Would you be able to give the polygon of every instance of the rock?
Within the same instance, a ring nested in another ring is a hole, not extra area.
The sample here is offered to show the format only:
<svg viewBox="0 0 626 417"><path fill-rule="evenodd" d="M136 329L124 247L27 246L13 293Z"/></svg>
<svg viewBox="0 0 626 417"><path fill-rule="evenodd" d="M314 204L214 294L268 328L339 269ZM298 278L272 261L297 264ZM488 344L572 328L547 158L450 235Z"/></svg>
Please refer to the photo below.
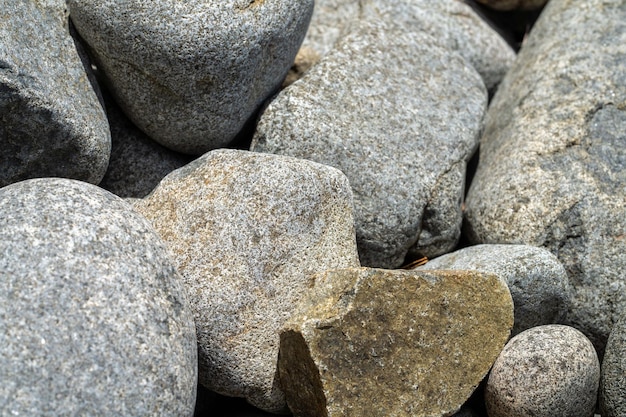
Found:
<svg viewBox="0 0 626 417"><path fill-rule="evenodd" d="M121 199L92 185L74 180L45 178L25 181L0 188L0 284L0 415L63 416L92 415L161 416L192 416L196 397L197 361L195 329L192 314L178 275L169 258L165 247L147 221L139 216Z"/></svg>
<svg viewBox="0 0 626 417"><path fill-rule="evenodd" d="M355 197L356 228L361 264L389 268L401 266L409 250L431 257L452 250L460 235L461 207L466 163L475 149L486 103L486 93L480 77L460 56L439 47L434 39L424 34L396 30L362 21L328 54L300 80L286 89L268 106L260 120L251 147L253 151L288 155L308 159L338 168L349 178Z"/></svg>
<svg viewBox="0 0 626 417"><path fill-rule="evenodd" d="M364 268L350 268L317 274L311 295L295 309L293 316L281 331L278 369L289 406L295 417L308 416L439 416L450 415L459 410L486 374L508 339L513 320L513 305L507 286L495 275L466 271L395 271Z"/></svg>
<svg viewBox="0 0 626 417"><path fill-rule="evenodd" d="M108 118L111 129L112 145L110 161L106 173L99 186L121 197L128 198L142 198L149 194L167 174L191 161L190 157L167 149L151 139L135 126L123 113L110 96L104 95Z"/></svg>
<svg viewBox="0 0 626 417"><path fill-rule="evenodd" d="M208 153L190 164L168 175L148 198L135 203L136 209L150 220L166 242L183 277L195 313L199 347L200 382L209 389L224 395L247 398L252 404L267 411L278 412L286 407L284 397L275 382L279 330L309 286L311 274L332 268L358 266L351 193L346 176L333 168L311 162L288 157L230 150L217 150Z"/></svg>
<svg viewBox="0 0 626 417"><path fill-rule="evenodd" d="M53 176L74 178L93 183L99 183L106 169L110 150L110 135L105 114L89 81L85 69L69 32L65 0L20 1L0 0L0 6L4 12L0 29L0 136L0 187L29 178Z"/></svg>
<svg viewBox="0 0 626 417"><path fill-rule="evenodd" d="M546 247L558 257L568 273L574 292L565 323L583 331L601 353L617 315L626 307L626 283L623 272L626 268L626 217L623 212L626 201L626 150L624 146L626 127L626 59L626 9L616 2L552 0L547 5L521 51L517 61L501 85L490 107L481 144L479 165L467 197L466 212L469 240L474 243L521 243Z"/></svg>
<svg viewBox="0 0 626 417"><path fill-rule="evenodd" d="M524 245L494 245L471 246L437 258L420 267L419 270L435 270L439 269L460 270L472 270L495 274L506 282L514 303L514 324L511 334L515 335L524 330L544 324L558 323L563 320L567 311L571 289L565 270L556 257L546 249Z"/></svg>
<svg viewBox="0 0 626 417"><path fill-rule="evenodd" d="M560 325L545 325L526 330L510 340L498 357L490 373L485 392L485 399L489 417L533 416L538 417L571 416L590 417L594 415L600 372L599 362L593 345L582 333L571 327Z"/></svg>
<svg viewBox="0 0 626 417"><path fill-rule="evenodd" d="M626 319L623 313L620 319L613 328L607 343L606 350L602 363L602 370L599 400L601 413L603 417L617 417L626 415L626 380L624 376L626 373Z"/></svg>
<svg viewBox="0 0 626 417"><path fill-rule="evenodd" d="M477 0L478 2L496 10L505 11L517 9L526 10L533 10L542 8L549 0Z"/></svg>
<svg viewBox="0 0 626 417"><path fill-rule="evenodd" d="M306 32L313 6L313 0L286 1L238 0L225 2L220 0L197 0L181 2L177 0L95 2L84 0L69 0L72 21L88 44L98 66L103 72L113 95L132 121L152 138L168 148L184 153L199 154L230 143L264 101L281 85Z"/></svg>
<svg viewBox="0 0 626 417"><path fill-rule="evenodd" d="M413 31L422 31L434 37L452 51L456 51L468 61L477 71L481 76L488 90L493 92L511 66L516 56L513 50L502 37L477 15L471 7L458 0L363 0L362 14L363 18L373 20L385 19L395 24Z"/></svg>
<svg viewBox="0 0 626 417"><path fill-rule="evenodd" d="M362 6L363 0L315 0L315 6L307 32L302 44L303 49L315 51L318 55L323 56L332 50L337 40L341 38L344 28L360 17L360 11Z"/></svg>

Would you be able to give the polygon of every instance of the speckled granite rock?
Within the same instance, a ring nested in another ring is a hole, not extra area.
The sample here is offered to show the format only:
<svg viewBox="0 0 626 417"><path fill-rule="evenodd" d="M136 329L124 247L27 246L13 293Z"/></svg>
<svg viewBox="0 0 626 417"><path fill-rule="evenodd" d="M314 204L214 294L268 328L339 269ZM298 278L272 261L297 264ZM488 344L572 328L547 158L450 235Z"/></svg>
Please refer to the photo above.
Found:
<svg viewBox="0 0 626 417"><path fill-rule="evenodd" d="M475 243L524 243L549 248L566 267L574 291L566 322L586 334L601 352L618 313L626 307L626 216L624 210L626 203L626 135L626 9L620 1L553 0L548 3L521 51L516 63L500 86L488 112L485 132L481 141L480 162L467 198L467 221L470 239Z"/></svg>
<svg viewBox="0 0 626 417"><path fill-rule="evenodd" d="M289 406L295 417L342 416L418 416L450 415L459 410L486 374L508 339L513 320L513 305L507 286L494 275L468 271L397 271L362 268L350 268L316 275L312 293L295 311L293 316L282 330L278 368Z"/></svg>
<svg viewBox="0 0 626 417"><path fill-rule="evenodd" d="M99 183L106 169L110 150L110 135L105 114L91 85L69 31L65 0L22 1L0 0L0 8L3 13L0 26L0 129L0 187L29 178L52 176L74 178L93 183Z"/></svg>
<svg viewBox="0 0 626 417"><path fill-rule="evenodd" d="M126 0L99 2L83 0L69 0L72 21L88 44L116 99L133 122L151 137L163 145L180 152L198 154L229 143L263 102L280 86L296 54L307 29L313 6L313 0L281 1L245 0L195 0L191 1L165 0L157 2L141 0Z"/></svg>
<svg viewBox="0 0 626 417"><path fill-rule="evenodd" d="M475 0L496 10L512 10L516 9L529 10L539 9L545 5L549 0Z"/></svg>
<svg viewBox="0 0 626 417"><path fill-rule="evenodd" d="M624 377L626 374L626 313L622 313L620 320L614 326L607 343L606 350L602 363L602 370L599 399L600 403L600 408L603 417L620 417L626 415L626 380Z"/></svg>
<svg viewBox="0 0 626 417"><path fill-rule="evenodd" d="M224 395L244 397L257 407L270 411L279 411L285 408L284 396L277 386L275 378L278 349L278 331L310 284L311 274L338 267L358 266L354 229L352 197L346 177L336 169L311 162L288 157L230 150L211 151L188 165L168 175L149 197L135 203L135 207L150 220L166 242L182 275L195 312L199 346L200 382L206 387Z"/></svg>
<svg viewBox="0 0 626 417"><path fill-rule="evenodd" d="M479 76L461 57L440 47L434 39L426 35L361 21L303 78L282 92L266 109L258 125L250 150L300 157L333 166L343 171L349 179L355 196L356 229L361 263L366 266L399 267L410 250L430 257L449 251L456 243L460 234L461 204L466 163L475 148L486 104L486 92Z"/></svg>
<svg viewBox="0 0 626 417"><path fill-rule="evenodd" d="M547 325L537 327L524 331L509 341L497 359L490 373L485 392L485 399L489 417L504 417L527 416L543 417L566 416L592 417L594 413L600 375L600 366L596 352L592 344L582 333L571 327L559 325Z"/></svg>
<svg viewBox="0 0 626 417"><path fill-rule="evenodd" d="M316 0L315 5L309 27L302 44L302 48L311 49L321 56L326 54L333 49L334 45L341 36L344 28L360 16L363 0Z"/></svg>
<svg viewBox="0 0 626 417"><path fill-rule="evenodd" d="M506 282L513 298L515 322L512 331L512 335L516 335L522 331L539 325L557 323L563 320L567 311L571 289L565 269L554 255L544 248L522 245L475 245L437 258L418 268L420 270L448 269L455 270L473 270L495 274Z"/></svg>
<svg viewBox="0 0 626 417"><path fill-rule="evenodd" d="M106 173L99 186L121 197L128 198L142 198L149 194L167 174L190 162L192 158L167 149L151 139L129 120L110 96L105 94L104 96L111 133L112 144L111 155Z"/></svg>
<svg viewBox="0 0 626 417"><path fill-rule="evenodd" d="M190 307L186 300L179 276L169 258L165 247L147 221L137 214L120 198L89 184L73 180L48 178L24 181L0 189L0 336L0 415L50 416L105 415L144 416L192 416L196 396L197 362L195 329Z"/></svg>

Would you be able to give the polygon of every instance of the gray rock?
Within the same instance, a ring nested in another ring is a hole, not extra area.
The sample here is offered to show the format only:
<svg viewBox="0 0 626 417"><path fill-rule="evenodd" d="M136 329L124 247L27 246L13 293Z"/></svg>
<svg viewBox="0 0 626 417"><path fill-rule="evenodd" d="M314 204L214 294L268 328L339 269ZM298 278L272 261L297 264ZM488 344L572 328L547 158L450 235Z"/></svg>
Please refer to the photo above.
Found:
<svg viewBox="0 0 626 417"><path fill-rule="evenodd" d="M363 0L316 0L315 5L308 30L302 44L302 49L309 49L314 51L321 56L325 55L332 50L336 42L340 38L345 27L360 17L361 9Z"/></svg>
<svg viewBox="0 0 626 417"><path fill-rule="evenodd" d="M106 170L110 149L110 135L105 114L89 81L85 69L69 32L65 0L22 1L0 0L0 8L4 11L0 28L0 145L0 187L28 178L52 176L74 178L97 184Z"/></svg>
<svg viewBox="0 0 626 417"><path fill-rule="evenodd" d="M366 266L398 267L410 250L431 257L448 251L455 245L460 233L461 209L466 162L475 149L486 103L486 93L480 77L461 57L442 48L430 36L404 30L399 32L383 25L361 21L303 78L286 89L268 106L260 120L251 147L255 151L289 155L312 160L339 168L349 178L355 197L356 228L361 262Z"/></svg>
<svg viewBox="0 0 626 417"><path fill-rule="evenodd" d="M166 242L182 275L195 312L199 347L200 382L209 389L225 395L247 398L253 405L268 411L276 412L285 409L285 400L275 377L279 342L278 331L291 314L294 305L303 295L310 284L311 274L335 267L358 266L354 229L352 197L346 177L336 169L311 162L288 157L230 150L211 151L188 165L168 175L148 197L135 203L136 209L150 220Z"/></svg>
<svg viewBox="0 0 626 417"><path fill-rule="evenodd" d="M160 145L151 139L129 120L109 95L104 96L111 133L112 146L111 155L106 173L99 186L123 198L142 198L150 193L166 175L191 161L191 157L177 153Z"/></svg>
<svg viewBox="0 0 626 417"><path fill-rule="evenodd" d="M313 0L286 1L240 0L229 1L215 0L180 1L176 0L95 2L86 0L68 0L72 19L82 37L86 40L116 99L132 121L151 137L163 145L179 152L197 154L229 143L255 113L259 107L281 84L296 54L306 32L313 6Z"/></svg>
<svg viewBox="0 0 626 417"><path fill-rule="evenodd" d="M192 313L178 275L163 244L148 222L118 197L89 184L67 179L36 179L13 184L0 190L0 336L0 415L58 416L103 415L146 416L192 416L196 397L197 361L195 330Z"/></svg>
<svg viewBox="0 0 626 417"><path fill-rule="evenodd" d="M571 327L560 325L545 325L526 330L509 341L494 364L487 382L485 393L485 400L489 417L533 416L538 417L570 416L591 417L594 413L600 375L600 366L596 352L591 342L579 331Z"/></svg>
<svg viewBox="0 0 626 417"><path fill-rule="evenodd" d="M515 307L514 311L515 321L512 332L513 336L524 330L541 325L561 322L564 318L568 308L571 289L565 269L554 255L544 248L522 245L478 245L465 248L437 258L418 268L422 270L448 269L455 270L473 270L495 274L505 281L511 293Z"/></svg>
<svg viewBox="0 0 626 417"><path fill-rule="evenodd" d="M485 132L481 141L480 162L467 198L467 218L469 237L473 243L521 243L546 247L554 253L566 268L574 291L566 322L586 334L601 353L619 312L626 308L626 281L623 273L626 269L626 217L623 212L626 202L626 135L626 11L621 2L595 0L549 1L522 49L516 63L500 86L488 112Z"/></svg>
<svg viewBox="0 0 626 417"><path fill-rule="evenodd" d="M607 343L604 357L602 363L602 370L599 399L600 405L600 410L603 417L620 417L626 415L626 380L623 375L626 375L626 315L623 314L620 319L613 328Z"/></svg>

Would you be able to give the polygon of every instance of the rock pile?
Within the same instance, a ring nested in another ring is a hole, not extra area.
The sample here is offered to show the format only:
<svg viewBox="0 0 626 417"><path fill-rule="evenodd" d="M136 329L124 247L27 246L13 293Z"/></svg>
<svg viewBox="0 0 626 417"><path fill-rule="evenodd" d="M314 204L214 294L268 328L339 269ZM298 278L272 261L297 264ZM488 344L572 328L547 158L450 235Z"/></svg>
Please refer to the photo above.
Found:
<svg viewBox="0 0 626 417"><path fill-rule="evenodd" d="M590 416L598 409L604 417L623 416L626 288L626 9L622 0L551 0L516 54L485 16L539 14L544 1L487 1L355 0L307 0L154 1L0 0L0 145L0 415L261 416L290 412L297 416ZM513 10L486 12L490 6Z"/></svg>

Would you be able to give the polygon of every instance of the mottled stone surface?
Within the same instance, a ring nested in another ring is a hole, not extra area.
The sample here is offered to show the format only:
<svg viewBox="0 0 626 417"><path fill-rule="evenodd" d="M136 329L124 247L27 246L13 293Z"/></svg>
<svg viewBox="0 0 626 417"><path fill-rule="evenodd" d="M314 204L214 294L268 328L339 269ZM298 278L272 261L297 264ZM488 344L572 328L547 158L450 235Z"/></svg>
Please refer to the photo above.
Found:
<svg viewBox="0 0 626 417"><path fill-rule="evenodd" d="M419 267L419 270L449 269L456 270L473 270L495 274L506 282L513 298L515 322L512 331L513 336L522 331L539 325L557 323L563 320L568 309L571 289L565 269L554 255L548 249L524 245L495 245L478 245L465 248L429 261L426 265Z"/></svg>
<svg viewBox="0 0 626 417"><path fill-rule="evenodd" d="M1 15L0 36L0 118L0 187L29 178L54 176L74 178L97 184L105 173L110 150L110 135L105 114L92 87L69 31L65 0L25 1L1 0L0 5Z"/></svg>
<svg viewBox="0 0 626 417"><path fill-rule="evenodd" d="M329 52L340 37L344 28L360 16L363 0L316 0L315 5L308 30L301 47L313 50L322 56Z"/></svg>
<svg viewBox="0 0 626 417"><path fill-rule="evenodd" d="M68 179L35 179L0 188L0 352L0 415L50 416L105 415L143 416L150 415L175 416L192 416L196 397L197 366L196 339L192 313L178 275L163 244L148 222L118 197L89 184Z"/></svg>
<svg viewBox="0 0 626 417"><path fill-rule="evenodd" d="M524 10L530 10L539 9L545 5L549 0L475 0L478 2L496 10L506 11L511 10L519 9Z"/></svg>
<svg viewBox="0 0 626 417"><path fill-rule="evenodd" d="M490 373L485 392L485 400L489 417L533 416L538 417L570 416L591 417L594 413L600 375L600 366L596 352L591 342L579 331L571 327L559 325L545 325L526 330L509 341L497 359Z"/></svg>
<svg viewBox="0 0 626 417"><path fill-rule="evenodd" d="M99 186L121 197L128 198L142 198L149 194L167 174L190 162L192 158L186 155L180 154L164 147L151 139L129 120L110 96L105 94L104 96L111 133L112 148L108 168Z"/></svg>
<svg viewBox="0 0 626 417"><path fill-rule="evenodd" d="M620 319L614 326L608 340L604 357L602 363L602 369L599 400L600 402L600 409L603 417L618 417L626 415L626 316L623 312Z"/></svg>
<svg viewBox="0 0 626 417"><path fill-rule="evenodd" d="M276 385L275 375L279 341L278 332L310 284L311 274L332 268L358 266L354 229L352 195L346 177L336 169L311 162L288 157L230 150L211 151L188 165L168 175L147 199L135 203L136 208L150 220L166 242L182 275L195 312L199 346L200 381L206 387L224 395L244 397L260 408L270 411L279 411L285 407L284 396Z"/></svg>
<svg viewBox="0 0 626 417"><path fill-rule="evenodd" d="M311 294L296 310L282 331L278 366L281 382L290 408L296 417L341 416L419 416L450 415L459 410L486 374L508 339L513 320L513 307L510 294L505 284L495 275L469 271L397 271L361 268L352 268L317 274Z"/></svg>
<svg viewBox="0 0 626 417"><path fill-rule="evenodd" d="M626 9L622 1L580 0L554 0L549 2L525 43L515 64L501 85L488 112L485 133L481 140L480 162L467 198L467 221L470 238L474 243L524 243L549 248L567 269L574 292L566 322L584 332L601 352L618 313L626 307L626 256L626 169Z"/></svg>
<svg viewBox="0 0 626 417"><path fill-rule="evenodd" d="M151 137L163 145L179 152L197 154L229 143L263 102L280 86L296 54L306 32L313 6L313 0L230 0L195 0L191 1L165 0L157 2L142 0L127 0L95 2L84 0L68 0L71 17L82 37L86 40L116 99L133 122Z"/></svg>
<svg viewBox="0 0 626 417"><path fill-rule="evenodd" d="M348 177L355 196L356 229L361 263L366 266L399 267L410 250L430 257L449 251L456 243L460 234L461 204L466 163L476 146L486 103L486 92L479 76L460 56L441 47L428 35L361 21L315 66L300 80L282 92L266 109L258 125L251 147L254 151L288 155L308 159L339 168Z"/></svg>

